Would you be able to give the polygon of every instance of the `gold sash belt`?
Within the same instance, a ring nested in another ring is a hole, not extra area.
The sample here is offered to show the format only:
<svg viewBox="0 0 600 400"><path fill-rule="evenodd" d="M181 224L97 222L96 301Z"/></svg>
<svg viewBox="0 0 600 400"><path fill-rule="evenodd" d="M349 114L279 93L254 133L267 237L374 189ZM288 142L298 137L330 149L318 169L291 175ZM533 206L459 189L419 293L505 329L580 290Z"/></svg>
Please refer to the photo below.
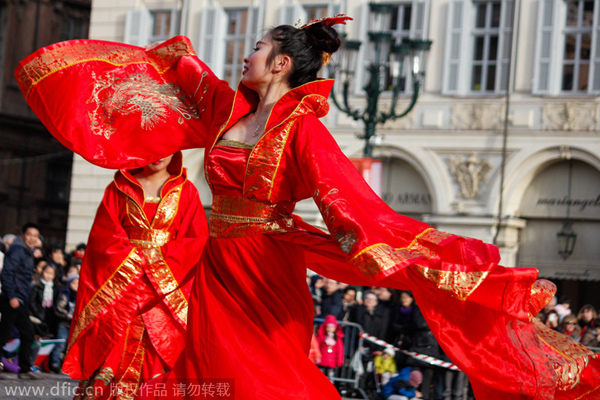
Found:
<svg viewBox="0 0 600 400"><path fill-rule="evenodd" d="M297 229L290 214L294 207L285 207L279 204L267 204L241 197L214 196L212 204L212 209L209 218L210 236L218 238L225 238L240 237L268 233L279 233L293 231Z"/></svg>
<svg viewBox="0 0 600 400"><path fill-rule="evenodd" d="M171 240L171 233L168 231L157 229L137 227L128 227L126 230L127 234L130 239L130 243L134 244L136 247L143 248L158 247L162 246Z"/></svg>

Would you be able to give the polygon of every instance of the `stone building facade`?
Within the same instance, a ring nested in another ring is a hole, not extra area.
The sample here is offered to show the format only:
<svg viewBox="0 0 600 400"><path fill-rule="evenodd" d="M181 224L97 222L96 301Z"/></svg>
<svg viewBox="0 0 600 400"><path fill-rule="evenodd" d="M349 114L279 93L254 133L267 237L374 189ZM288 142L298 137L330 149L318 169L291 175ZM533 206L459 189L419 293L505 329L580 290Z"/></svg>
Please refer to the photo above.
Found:
<svg viewBox="0 0 600 400"><path fill-rule="evenodd" d="M91 10L91 0L74 0L69 1L39 0L35 1L0 1L0 235L18 232L25 222L37 223L46 239L46 245L65 244L72 162L74 156L51 136L29 108L13 76L18 63L36 49L60 41L87 37Z"/></svg>

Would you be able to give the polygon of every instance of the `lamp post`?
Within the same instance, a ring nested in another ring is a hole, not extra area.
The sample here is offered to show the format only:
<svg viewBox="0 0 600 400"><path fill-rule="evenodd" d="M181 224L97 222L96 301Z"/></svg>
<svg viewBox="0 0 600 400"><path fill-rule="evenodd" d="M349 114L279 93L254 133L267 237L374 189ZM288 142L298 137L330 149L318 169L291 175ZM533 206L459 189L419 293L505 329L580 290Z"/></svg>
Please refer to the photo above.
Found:
<svg viewBox="0 0 600 400"><path fill-rule="evenodd" d="M390 24L391 13L393 5L389 4L370 3L370 26L379 28L379 31L369 31L369 79L364 88L367 102L366 107L361 111L350 106L350 89L355 73L357 53L361 45L361 41L349 40L344 40L337 61L331 64L333 75L341 81L343 102L339 101L334 90L331 95L333 101L337 108L355 120L362 120L365 125L365 131L357 136L365 141L364 157L372 158L373 141L376 136L376 126L390 120L401 118L408 114L416 104L424 75L425 58L432 44L431 40L404 39L397 43L392 33L385 30ZM405 110L400 113L396 113L396 106L405 81L403 74L405 60L409 60L409 68L412 79L412 98ZM390 85L392 95L391 106L388 112L379 111L379 98L384 91L388 90Z"/></svg>

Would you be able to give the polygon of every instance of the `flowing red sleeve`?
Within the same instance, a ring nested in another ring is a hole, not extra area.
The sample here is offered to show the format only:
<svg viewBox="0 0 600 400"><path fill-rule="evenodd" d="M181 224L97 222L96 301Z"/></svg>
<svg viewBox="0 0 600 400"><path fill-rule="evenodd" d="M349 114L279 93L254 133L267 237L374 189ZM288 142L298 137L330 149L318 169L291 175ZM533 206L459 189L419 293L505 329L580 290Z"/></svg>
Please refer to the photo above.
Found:
<svg viewBox="0 0 600 400"><path fill-rule="evenodd" d="M315 240L311 245L312 251L329 251L330 261L316 259L309 267L319 273L343 282L411 290L431 329L444 351L469 377L477 398L489 400L554 399L559 397L577 383L579 378L593 375L595 370L583 369L593 355L589 350L563 335L550 337L531 321L534 283L538 275L536 269L506 268L498 265L499 255L496 247L478 240L440 232L422 222L400 215L391 209L372 191L340 149L326 128L315 117L306 117L297 122L298 135L293 139L292 149L303 177L303 185L311 192L338 252Z"/></svg>
<svg viewBox="0 0 600 400"><path fill-rule="evenodd" d="M220 107L221 101L235 95L226 82L219 80L207 66L197 58L188 37L177 36L149 50L143 48L119 43L94 40L75 40L58 43L38 50L20 63L15 73L16 80L29 105L51 133L64 145L95 165L116 169L141 167L155 160L172 154L181 149L206 147L214 128L225 122L229 111Z"/></svg>

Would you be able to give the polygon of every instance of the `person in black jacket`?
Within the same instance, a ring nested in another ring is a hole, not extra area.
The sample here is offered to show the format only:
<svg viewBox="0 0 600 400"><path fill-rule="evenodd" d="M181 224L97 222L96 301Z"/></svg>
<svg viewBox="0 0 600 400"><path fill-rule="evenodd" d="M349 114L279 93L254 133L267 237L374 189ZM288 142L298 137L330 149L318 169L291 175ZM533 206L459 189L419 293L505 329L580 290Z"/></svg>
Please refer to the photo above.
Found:
<svg viewBox="0 0 600 400"><path fill-rule="evenodd" d="M340 286L338 282L332 279L327 279L324 287L325 291L322 296L321 309L321 316L334 315L338 321L343 317L343 300L344 292L340 288Z"/></svg>
<svg viewBox="0 0 600 400"><path fill-rule="evenodd" d="M33 249L41 245L40 232L36 225L29 223L23 227L21 237L15 239L5 257L4 266L0 275L0 279L2 286L2 293L0 297L0 312L2 316L0 320L0 348L4 347L10 338L14 326L19 332L20 342L19 355L19 378L30 379L40 379L41 377L32 371L31 358L31 348L34 338L34 328L29 316L29 303L32 286L32 279L34 271L34 264Z"/></svg>
<svg viewBox="0 0 600 400"><path fill-rule="evenodd" d="M410 351L431 356L438 359L442 358L442 352L440 347L421 312L416 304L412 314L412 331ZM429 399L441 400L443 395L444 373L446 372L440 368L431 365L427 363L415 360L411 360L413 365L421 370L423 374L422 390L421 391L423 400L431 400Z"/></svg>
<svg viewBox="0 0 600 400"><path fill-rule="evenodd" d="M386 309L378 307L378 297L373 291L367 291L364 296L364 303L356 308L356 312L353 321L361 325L365 332L378 338L383 339L388 331L389 321L389 314ZM368 341L364 345L373 351L378 349L377 345Z"/></svg>

